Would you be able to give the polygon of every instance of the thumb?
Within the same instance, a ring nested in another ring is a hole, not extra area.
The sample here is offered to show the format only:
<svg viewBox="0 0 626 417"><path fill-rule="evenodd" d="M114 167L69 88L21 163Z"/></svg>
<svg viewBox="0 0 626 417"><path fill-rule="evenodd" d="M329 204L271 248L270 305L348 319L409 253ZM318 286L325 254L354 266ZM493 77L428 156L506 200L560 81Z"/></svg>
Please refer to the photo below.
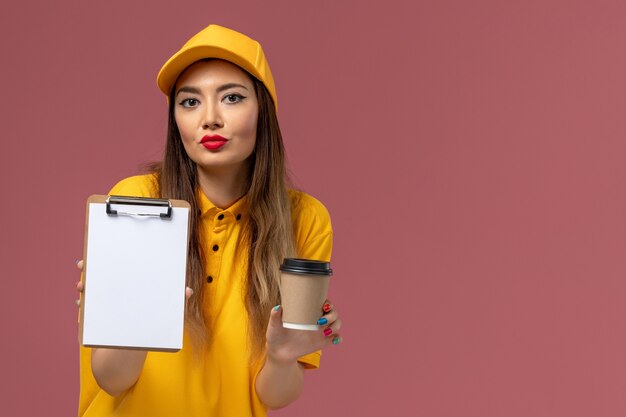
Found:
<svg viewBox="0 0 626 417"><path fill-rule="evenodd" d="M281 305L276 305L278 306L273 307L271 312L270 313L269 327L282 327L282 310L283 312Z"/></svg>

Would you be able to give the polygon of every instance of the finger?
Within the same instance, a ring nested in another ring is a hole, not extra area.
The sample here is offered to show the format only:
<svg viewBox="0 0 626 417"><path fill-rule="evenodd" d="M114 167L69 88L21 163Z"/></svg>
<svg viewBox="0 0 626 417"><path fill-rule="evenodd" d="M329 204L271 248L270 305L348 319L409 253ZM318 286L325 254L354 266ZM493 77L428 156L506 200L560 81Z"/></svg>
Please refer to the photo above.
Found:
<svg viewBox="0 0 626 417"><path fill-rule="evenodd" d="M80 307L81 303L81 300L80 299L76 299L75 302L77 307Z"/></svg>
<svg viewBox="0 0 626 417"><path fill-rule="evenodd" d="M79 292L83 292L84 288L84 285L82 281L78 281L76 284L76 290Z"/></svg>
<svg viewBox="0 0 626 417"><path fill-rule="evenodd" d="M343 340L343 338L339 335L335 335L332 340L331 343L334 345L340 344Z"/></svg>
<svg viewBox="0 0 626 417"><path fill-rule="evenodd" d="M278 306L273 307L270 313L270 318L268 327L282 327L282 309L281 305L276 305Z"/></svg>
<svg viewBox="0 0 626 417"><path fill-rule="evenodd" d="M81 271L83 270L84 262L83 260L77 260L76 263L77 268Z"/></svg>
<svg viewBox="0 0 626 417"><path fill-rule="evenodd" d="M185 292L186 300L189 300L194 293L193 289L189 287L186 287Z"/></svg>
<svg viewBox="0 0 626 417"><path fill-rule="evenodd" d="M339 315L338 311L337 310L333 310L330 312L325 314L318 320L317 324L320 325L331 324L338 319Z"/></svg>
<svg viewBox="0 0 626 417"><path fill-rule="evenodd" d="M336 334L341 328L342 323L341 319L338 319L329 325L324 328L323 332L326 337L330 337Z"/></svg>

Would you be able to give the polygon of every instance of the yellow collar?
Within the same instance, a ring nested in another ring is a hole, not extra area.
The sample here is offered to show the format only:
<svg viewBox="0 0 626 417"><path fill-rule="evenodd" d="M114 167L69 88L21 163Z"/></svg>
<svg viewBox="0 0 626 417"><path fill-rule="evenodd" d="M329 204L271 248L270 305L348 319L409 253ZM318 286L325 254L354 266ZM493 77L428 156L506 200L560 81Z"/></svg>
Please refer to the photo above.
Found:
<svg viewBox="0 0 626 417"><path fill-rule="evenodd" d="M215 214L219 212L223 212L230 213L235 219L240 220L248 212L247 195L243 196L228 207L224 208L217 207L214 203L211 202L199 186L197 189L196 196L197 200L202 216Z"/></svg>

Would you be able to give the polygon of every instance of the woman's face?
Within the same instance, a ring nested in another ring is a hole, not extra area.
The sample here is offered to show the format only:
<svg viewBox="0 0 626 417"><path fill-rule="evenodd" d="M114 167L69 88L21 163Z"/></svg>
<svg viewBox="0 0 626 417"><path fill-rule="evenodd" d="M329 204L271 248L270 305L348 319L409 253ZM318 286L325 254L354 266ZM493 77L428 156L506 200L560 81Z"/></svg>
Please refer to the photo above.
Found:
<svg viewBox="0 0 626 417"><path fill-rule="evenodd" d="M228 169L244 169L246 161L255 148L258 113L258 103L253 83L249 76L237 66L226 61L214 59L209 61L199 61L187 68L181 75L175 87L174 106L174 116L187 154L198 166L210 172Z"/></svg>

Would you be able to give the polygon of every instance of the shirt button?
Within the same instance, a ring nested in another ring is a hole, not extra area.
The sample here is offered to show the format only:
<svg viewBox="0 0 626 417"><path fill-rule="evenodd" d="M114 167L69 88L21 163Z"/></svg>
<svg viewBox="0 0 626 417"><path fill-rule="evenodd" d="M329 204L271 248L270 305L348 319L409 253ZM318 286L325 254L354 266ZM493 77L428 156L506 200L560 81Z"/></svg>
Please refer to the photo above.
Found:
<svg viewBox="0 0 626 417"><path fill-rule="evenodd" d="M218 220L223 220L224 218L224 214L220 214L218 217Z"/></svg>
<svg viewBox="0 0 626 417"><path fill-rule="evenodd" d="M219 250L219 246L217 245L215 245L212 247L213 251L217 251Z"/></svg>
<svg viewBox="0 0 626 417"><path fill-rule="evenodd" d="M209 275L208 277L207 275L207 281L208 283L212 283L213 281L213 277Z"/></svg>
<svg viewBox="0 0 626 417"><path fill-rule="evenodd" d="M241 214L237 214L236 219L238 222L241 218Z"/></svg>

